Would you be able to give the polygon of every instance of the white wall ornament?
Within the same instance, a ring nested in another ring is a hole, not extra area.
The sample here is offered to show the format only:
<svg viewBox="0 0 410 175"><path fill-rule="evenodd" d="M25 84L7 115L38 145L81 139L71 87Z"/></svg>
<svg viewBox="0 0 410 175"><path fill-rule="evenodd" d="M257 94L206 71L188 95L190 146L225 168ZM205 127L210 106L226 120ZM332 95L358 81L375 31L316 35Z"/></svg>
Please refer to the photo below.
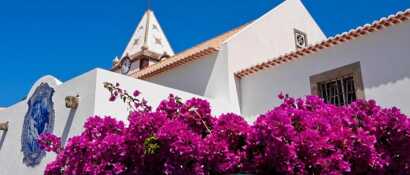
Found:
<svg viewBox="0 0 410 175"><path fill-rule="evenodd" d="M53 131L55 115L54 106L52 99L53 95L55 91L48 83L41 83L35 90L32 95L27 101L28 109L24 119L22 135L21 140L21 150L24 155L23 162L28 166L34 166L40 163L41 159L45 156L46 153L40 147L37 141L40 134L46 133L50 133Z"/></svg>
<svg viewBox="0 0 410 175"><path fill-rule="evenodd" d="M298 49L306 47L308 45L307 41L307 37L306 33L303 32L299 30L295 29L294 30L295 40L296 48Z"/></svg>
<svg viewBox="0 0 410 175"><path fill-rule="evenodd" d="M65 104L66 108L74 109L78 109L77 108L79 104L79 95L75 96L67 96L65 99Z"/></svg>
<svg viewBox="0 0 410 175"><path fill-rule="evenodd" d="M1 131L7 132L8 130L8 126L9 122L7 121L8 122L0 123L0 131L3 130Z"/></svg>

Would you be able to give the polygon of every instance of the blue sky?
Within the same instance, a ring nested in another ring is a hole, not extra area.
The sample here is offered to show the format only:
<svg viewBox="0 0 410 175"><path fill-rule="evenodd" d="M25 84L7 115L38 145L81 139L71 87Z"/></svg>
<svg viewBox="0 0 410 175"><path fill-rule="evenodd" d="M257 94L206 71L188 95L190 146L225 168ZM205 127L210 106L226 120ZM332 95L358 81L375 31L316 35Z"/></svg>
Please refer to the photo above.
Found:
<svg viewBox="0 0 410 175"><path fill-rule="evenodd" d="M113 58L121 54L138 22L146 8L146 0L38 0L34 1L26 0L0 0L0 106L8 106L15 103L25 97L34 82L39 78L48 74L52 75L64 81L97 67L109 69ZM282 0L153 0L152 5L157 17L175 51L179 52L200 42L257 18L277 5ZM327 36L334 35L397 12L410 7L410 1L406 0L314 0L303 0L305 5Z"/></svg>

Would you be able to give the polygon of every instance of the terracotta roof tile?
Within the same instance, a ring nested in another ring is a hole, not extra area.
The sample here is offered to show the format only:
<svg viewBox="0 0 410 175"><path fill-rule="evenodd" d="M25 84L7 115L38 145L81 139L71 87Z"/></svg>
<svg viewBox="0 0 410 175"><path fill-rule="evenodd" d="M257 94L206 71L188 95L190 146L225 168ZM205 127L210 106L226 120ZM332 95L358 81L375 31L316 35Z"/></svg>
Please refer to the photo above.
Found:
<svg viewBox="0 0 410 175"><path fill-rule="evenodd" d="M239 71L235 73L235 77L242 78L248 76L257 72L261 70L267 69L287 62L301 58L306 55L317 52L324 49L346 42L368 34L374 32L379 31L385 28L401 23L410 19L410 9L406 9L408 10L398 12L394 15L382 18L376 21L371 24L367 24L335 36L323 41L305 48L294 51L269 60L264 62Z"/></svg>
<svg viewBox="0 0 410 175"><path fill-rule="evenodd" d="M218 52L222 43L233 35L235 34L245 27L248 24L246 24L225 33L195 46L180 53L172 57L166 59L156 64L154 64L142 70L136 70L128 75L133 77L141 79L145 79L163 72L169 70L178 66L183 65L198 59L203 58L208 55Z"/></svg>

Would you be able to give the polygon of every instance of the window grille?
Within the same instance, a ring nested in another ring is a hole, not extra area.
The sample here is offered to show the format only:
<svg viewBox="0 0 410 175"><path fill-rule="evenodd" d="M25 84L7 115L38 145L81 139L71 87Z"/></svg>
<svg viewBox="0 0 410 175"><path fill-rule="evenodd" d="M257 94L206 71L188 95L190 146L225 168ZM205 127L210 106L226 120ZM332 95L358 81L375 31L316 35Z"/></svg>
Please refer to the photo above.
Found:
<svg viewBox="0 0 410 175"><path fill-rule="evenodd" d="M343 77L324 82L322 82L318 83L319 92L319 96L324 99L326 103L329 103L334 104L339 106L352 103L352 102L356 100L356 94L354 81L353 76L346 76L348 77Z"/></svg>

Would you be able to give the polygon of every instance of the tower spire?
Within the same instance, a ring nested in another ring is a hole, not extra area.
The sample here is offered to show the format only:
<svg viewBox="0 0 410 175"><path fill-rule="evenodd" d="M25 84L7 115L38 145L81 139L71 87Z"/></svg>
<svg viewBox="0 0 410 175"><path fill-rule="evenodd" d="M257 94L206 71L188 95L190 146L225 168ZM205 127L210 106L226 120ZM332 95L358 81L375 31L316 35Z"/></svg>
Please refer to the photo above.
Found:
<svg viewBox="0 0 410 175"><path fill-rule="evenodd" d="M147 50L148 48L148 38L150 30L149 31L150 23L150 16L152 16L148 13L150 13L150 9L148 8L146 12L147 13L149 14L146 16L146 20L145 29L147 30L144 30L144 39L143 43L144 41L142 48L140 49L144 50Z"/></svg>
<svg viewBox="0 0 410 175"><path fill-rule="evenodd" d="M148 64L156 63L175 54L171 46L156 17L154 13L151 9L151 0L147 0L147 9L140 21L131 38L120 59L126 58L130 59L132 63L141 60L140 65L145 65L147 58L150 62ZM138 67L142 68L145 66L140 66Z"/></svg>
<svg viewBox="0 0 410 175"><path fill-rule="evenodd" d="M155 16L154 12L151 10L147 10L139 23L124 52L122 57L126 56L127 54L131 57L142 52L149 52L160 56L165 53L169 56L173 56L174 52L169 42L158 21Z"/></svg>

